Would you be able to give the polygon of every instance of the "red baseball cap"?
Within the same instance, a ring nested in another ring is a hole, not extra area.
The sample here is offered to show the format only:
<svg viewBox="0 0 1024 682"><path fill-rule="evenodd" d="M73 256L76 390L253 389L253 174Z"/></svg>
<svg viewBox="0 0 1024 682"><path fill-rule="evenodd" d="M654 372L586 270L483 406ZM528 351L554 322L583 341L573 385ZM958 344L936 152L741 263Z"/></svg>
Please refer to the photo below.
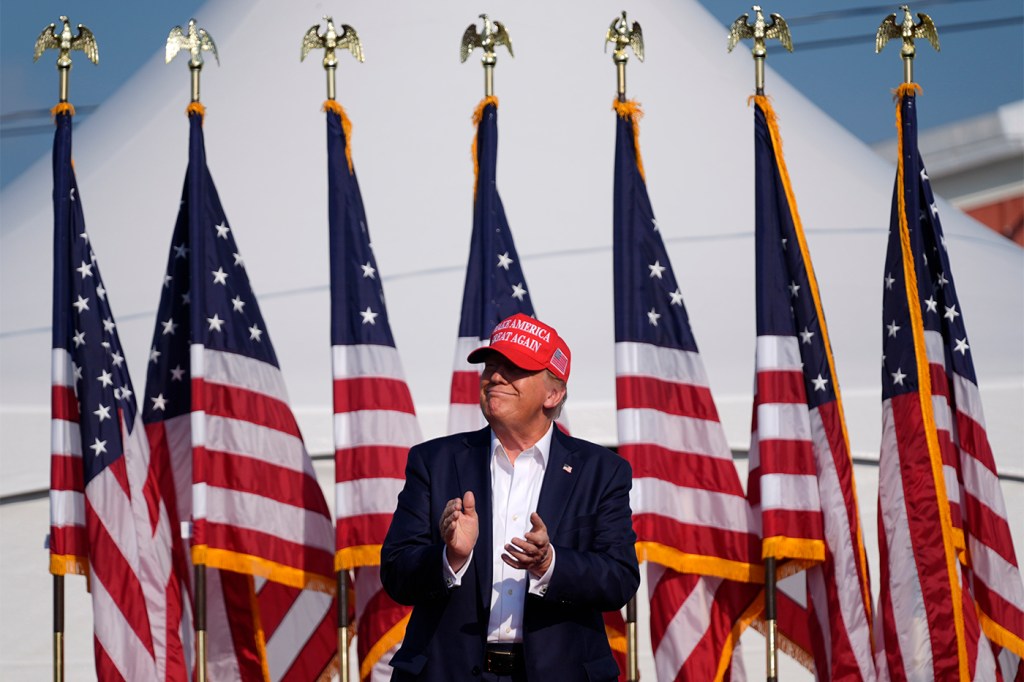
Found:
<svg viewBox="0 0 1024 682"><path fill-rule="evenodd" d="M493 351L499 353L518 367L528 370L536 370L547 369L563 380L567 380L570 372L571 354L568 346L553 328L525 314L518 313L500 322L492 331L489 344L476 349L470 353L467 359L470 363L485 363L487 351Z"/></svg>

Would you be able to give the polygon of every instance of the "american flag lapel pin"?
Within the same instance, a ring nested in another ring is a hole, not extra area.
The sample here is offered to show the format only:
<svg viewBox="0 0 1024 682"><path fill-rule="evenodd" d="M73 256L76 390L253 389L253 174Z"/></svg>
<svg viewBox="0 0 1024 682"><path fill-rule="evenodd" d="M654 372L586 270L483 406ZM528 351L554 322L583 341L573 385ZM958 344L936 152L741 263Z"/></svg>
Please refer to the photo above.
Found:
<svg viewBox="0 0 1024 682"><path fill-rule="evenodd" d="M562 468L567 473L572 473L572 466L568 464L564 464Z"/></svg>

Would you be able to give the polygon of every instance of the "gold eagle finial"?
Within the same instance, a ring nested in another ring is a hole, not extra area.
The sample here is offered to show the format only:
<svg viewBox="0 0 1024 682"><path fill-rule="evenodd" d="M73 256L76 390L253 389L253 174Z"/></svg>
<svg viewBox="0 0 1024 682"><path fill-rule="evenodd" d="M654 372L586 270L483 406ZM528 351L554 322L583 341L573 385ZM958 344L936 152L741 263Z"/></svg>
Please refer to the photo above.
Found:
<svg viewBox="0 0 1024 682"><path fill-rule="evenodd" d="M191 67L201 67L203 63L202 51L210 51L219 65L219 58L215 43L209 33L204 29L198 27L194 18L188 22L187 36L181 26L176 26L170 30L166 43L165 56L166 63L170 63L180 50L185 49L189 50L190 56L189 63Z"/></svg>
<svg viewBox="0 0 1024 682"><path fill-rule="evenodd" d="M882 23L877 30L875 52L880 53L889 40L895 38L903 38L901 53L905 56L911 56L915 53L914 39L926 38L936 51L940 50L939 40L936 27L929 15L922 13L917 14L921 22L915 25L908 6L903 4L899 9L905 13L902 23L897 23L897 13L890 14Z"/></svg>
<svg viewBox="0 0 1024 682"><path fill-rule="evenodd" d="M38 60L46 50L57 49L59 53L57 63L58 67L65 68L71 66L70 52L74 50L82 51L92 63L98 64L98 45L93 33L82 24L77 24L78 34L73 36L68 17L60 16L62 27L59 33L55 30L56 24L52 23L42 31L35 43L34 52L34 61Z"/></svg>
<svg viewBox="0 0 1024 682"><path fill-rule="evenodd" d="M478 47L482 48L484 54L483 58L484 64L493 64L496 60L495 48L502 45L506 46L511 57L515 57L508 32L502 22L490 20L486 14L480 14L480 18L484 21L482 29L478 34L475 24L469 25L463 35L460 50L460 61L465 62L472 51Z"/></svg>
<svg viewBox="0 0 1024 682"><path fill-rule="evenodd" d="M313 25L303 37L301 50L300 61L303 61L312 50L325 49L324 67L337 64L335 49L347 49L360 63L365 61L361 41L354 28L346 24L341 24L341 34L336 31L332 17L325 15L326 29L323 35L319 34L320 24Z"/></svg>
<svg viewBox="0 0 1024 682"><path fill-rule="evenodd" d="M644 58L644 44L642 30L640 24L634 21L631 27L628 22L626 11L622 11L621 16L616 17L611 23L606 36L604 48L606 53L608 43L614 44L613 60L617 62L628 59L625 52L627 46L632 48L635 55L642 62Z"/></svg>
<svg viewBox="0 0 1024 682"><path fill-rule="evenodd" d="M753 24L747 24L749 14L745 13L736 19L731 26L728 38L728 49L730 53L740 40L752 38L754 42L753 53L755 57L766 55L765 41L777 38L787 51L793 52L791 36L788 25L781 15L774 13L770 14L771 23L766 23L760 6L755 5L751 8L755 13L755 20Z"/></svg>

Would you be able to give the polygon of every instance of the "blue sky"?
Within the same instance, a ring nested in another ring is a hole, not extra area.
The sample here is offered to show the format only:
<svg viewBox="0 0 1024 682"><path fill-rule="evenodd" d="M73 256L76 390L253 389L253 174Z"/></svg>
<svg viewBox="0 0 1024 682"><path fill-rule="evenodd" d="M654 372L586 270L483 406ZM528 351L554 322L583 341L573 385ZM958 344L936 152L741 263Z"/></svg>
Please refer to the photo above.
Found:
<svg viewBox="0 0 1024 682"><path fill-rule="evenodd" d="M0 7L0 187L5 186L38 158L49 153L53 133L47 110L57 101L57 78L54 72L55 53L47 53L35 64L32 60L32 46L41 29L65 11L72 11L71 21L84 23L100 38L100 67L78 58L73 69L71 96L82 118L126 81L137 68L163 46L169 27L183 23L205 3L201 0L136 3L96 0L87 4L53 0L5 1ZM870 144L893 136L892 121L877 116L878 91L896 86L902 76L896 41L880 55L874 54L874 34L882 18L897 7L895 3L806 0L775 0L762 6L789 19L795 50L789 55L776 44L769 48L769 64L854 134ZM923 43L915 63L915 80L923 86L927 104L920 109L920 124L923 129L990 112L1000 105L1024 98L1024 8L1019 0L923 0L911 5L912 11L929 13L938 27L942 50L939 54ZM743 2L700 0L723 24L723 50L725 46L725 26L750 8ZM643 15L630 15L643 24Z"/></svg>

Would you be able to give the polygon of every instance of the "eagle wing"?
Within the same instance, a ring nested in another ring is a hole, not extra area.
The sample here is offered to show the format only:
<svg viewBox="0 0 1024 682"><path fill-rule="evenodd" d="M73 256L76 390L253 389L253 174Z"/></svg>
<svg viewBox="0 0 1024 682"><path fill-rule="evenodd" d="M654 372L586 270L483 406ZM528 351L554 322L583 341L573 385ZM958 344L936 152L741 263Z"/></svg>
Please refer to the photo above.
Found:
<svg viewBox="0 0 1024 682"><path fill-rule="evenodd" d="M644 46L642 28L638 22L634 22L630 34L630 45L639 61L643 62L644 58Z"/></svg>
<svg viewBox="0 0 1024 682"><path fill-rule="evenodd" d="M920 24L914 28L914 38L926 38L936 51L940 51L939 40L936 27L929 15L922 13L918 13Z"/></svg>
<svg viewBox="0 0 1024 682"><path fill-rule="evenodd" d="M460 51L460 61L465 62L471 52L477 47L482 47L481 39L476 30L475 24L470 24L464 32L461 42Z"/></svg>
<svg viewBox="0 0 1024 682"><path fill-rule="evenodd" d="M53 34L56 24L52 22L46 29L45 27L35 42L34 53L34 61L37 61L42 54L48 49L55 49L60 47L60 40Z"/></svg>
<svg viewBox="0 0 1024 682"><path fill-rule="evenodd" d="M200 28L198 32L199 36L199 46L200 50L205 50L210 51L219 65L219 58L215 44L210 34L205 31L205 29Z"/></svg>
<svg viewBox="0 0 1024 682"><path fill-rule="evenodd" d="M786 50L792 53L793 49L791 35L787 23L783 17L776 13L770 15L772 22L766 29L765 34L765 39L772 39L777 38Z"/></svg>
<svg viewBox="0 0 1024 682"><path fill-rule="evenodd" d="M300 61L304 61L310 51L323 47L323 43L319 33L320 25L316 24L309 29L303 37L301 49Z"/></svg>
<svg viewBox="0 0 1024 682"><path fill-rule="evenodd" d="M896 14L894 13L888 16L880 25L876 34L876 53L880 53L886 44L890 39L902 36L902 30L896 19Z"/></svg>
<svg viewBox="0 0 1024 682"><path fill-rule="evenodd" d="M728 52L731 52L740 40L754 37L753 30L748 24L749 14L745 13L734 21L730 27L728 38Z"/></svg>
<svg viewBox="0 0 1024 682"><path fill-rule="evenodd" d="M94 64L98 64L99 55L98 52L98 45L94 35L89 29L78 23L78 35L73 38L71 42L71 49L75 49L83 51L88 59Z"/></svg>
<svg viewBox="0 0 1024 682"><path fill-rule="evenodd" d="M348 24L342 24L343 37L339 42L339 46L348 49L359 62L364 62L364 56L360 39L355 29Z"/></svg>
<svg viewBox="0 0 1024 682"><path fill-rule="evenodd" d="M611 23L607 32L604 47L605 54L607 51L607 44L612 43L617 45L617 38L618 30L617 25L620 20L617 16Z"/></svg>
<svg viewBox="0 0 1024 682"><path fill-rule="evenodd" d="M181 26L175 26L170 30L165 49L165 63L170 63L172 60L181 49L188 46L188 40L185 36Z"/></svg>
<svg viewBox="0 0 1024 682"><path fill-rule="evenodd" d="M514 57L512 46L509 35L504 25L500 21L495 21L494 24L496 30L494 36L494 46L505 45L508 49L510 56Z"/></svg>

